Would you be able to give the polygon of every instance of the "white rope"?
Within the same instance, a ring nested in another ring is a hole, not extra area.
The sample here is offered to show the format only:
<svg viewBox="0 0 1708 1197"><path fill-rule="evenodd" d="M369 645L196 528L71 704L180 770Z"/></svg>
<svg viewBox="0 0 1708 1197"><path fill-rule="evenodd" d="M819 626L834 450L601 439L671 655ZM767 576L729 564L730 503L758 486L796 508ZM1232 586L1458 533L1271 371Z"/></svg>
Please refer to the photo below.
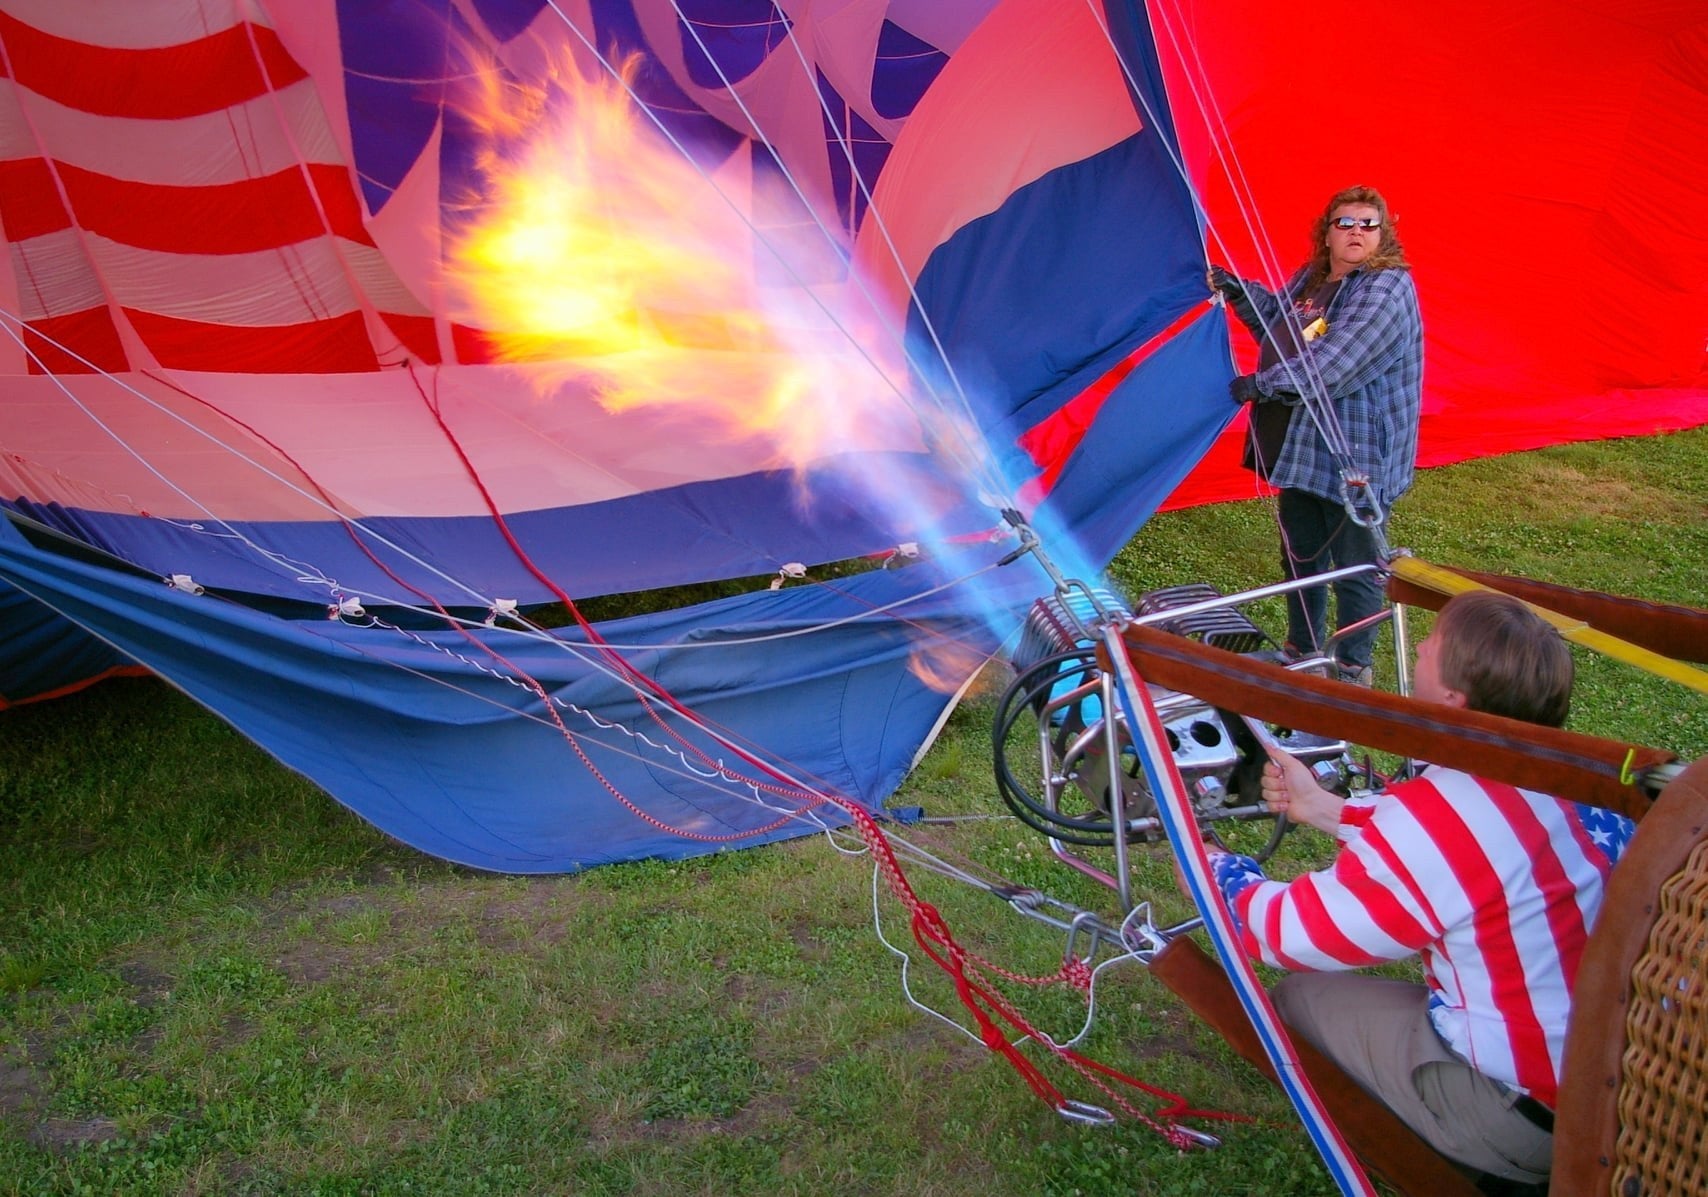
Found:
<svg viewBox="0 0 1708 1197"><path fill-rule="evenodd" d="M578 643L551 636L542 629L530 627L524 628L500 627L493 629L501 635L515 635L540 643L551 645L578 658L581 663L626 688L630 694L639 697L651 697L623 673L606 662L607 646L597 646ZM485 629L485 622L456 616L449 612L432 610L412 604L397 603L377 594L369 595L359 589L347 591L322 574L305 574L298 572L299 580L322 583L335 593L362 595L417 614L469 627ZM62 392L99 427L164 484L206 512L207 508L164 475L82 403L56 375L49 375ZM374 658L358 645L340 642L355 651L451 690L549 725L550 721L540 716L521 711L440 678L413 669L402 663L383 658ZM939 585L919 594L904 597L871 612L863 612L826 624L831 628L879 617L887 613L964 582L995 567L986 566L971 574ZM752 752L756 746L743 746L735 744L724 731L714 728L695 714L678 712L686 724L713 740L739 753ZM262 547L243 535L239 531L210 513L209 519L227 530L225 536L248 547L266 560L283 565L289 560ZM509 677L461 654L450 653L442 647L422 638L411 636L417 643L426 644L461 660L468 666L533 692L533 687L519 679ZM328 504L268 470L237 450L232 448L232 452L251 465L295 490L299 493L329 510L347 523L353 523ZM189 427L201 431L169 410L154 402L149 397L116 376L106 375L114 382L163 412L178 419ZM733 647L761 642L766 637L749 637L739 641L711 642L693 647ZM822 629L816 626L777 633L776 640L811 634ZM633 651L672 650L680 646L670 645L643 644L630 646ZM818 794L820 789L790 776L787 783L805 792ZM36 357L20 336L4 323L0 323L29 354ZM612 723L607 727L618 727L624 734L635 735L631 730ZM205 534L205 530L193 525L179 525ZM375 620L376 626L391 626L400 633L404 630ZM591 721L597 720L590 712L579 712ZM440 574L453 584L461 586L454 578ZM472 588L462 587L467 593L476 594ZM823 827L822 822L813 821L813 827ZM216 437L203 433L216 443L220 443ZM646 759L634 754L627 754L638 760ZM405 556L415 561L414 555L405 552ZM730 773L729 778L739 778L739 774ZM63 350L76 356L71 350L61 346ZM389 543L382 537L375 537L383 543ZM651 741L646 741L656 747L664 747ZM706 780L696 771L694 776ZM757 788L752 800L757 800ZM300 567L300 562L289 563ZM614 652L618 646L609 646ZM769 809L775 809L762 802ZM38 365L42 364L37 356Z"/></svg>
<svg viewBox="0 0 1708 1197"><path fill-rule="evenodd" d="M72 349L42 334L40 330L30 329L54 347L170 419L347 525L488 606L493 601L364 525L349 518L322 497L310 492L153 398L118 375L106 371ZM275 565L287 565L296 573L301 565L262 547L215 513L189 491L172 480L83 402L26 342L20 330L29 326L24 317L0 308L0 327L10 336L74 406L117 445L166 488L205 514L209 521L225 529L229 537ZM309 580L347 594L334 580L315 573Z"/></svg>
<svg viewBox="0 0 1708 1197"><path fill-rule="evenodd" d="M173 481L83 403L58 374L49 373L44 362L6 321L25 327L26 322L17 315L0 308L0 327L31 357L66 398L163 485L204 512L209 522L225 530L219 533L191 521L162 519L183 530L241 544L263 559L288 570L294 580L381 605L471 628L485 627L484 621L466 618L411 602L391 593L342 584L309 564L261 546L212 511L191 493ZM710 641L664 644L643 642L590 645L564 639L529 624L530 632L498 624L493 630L552 644L572 654L595 654L606 648L618 651L671 651L737 647L807 636L874 619L965 584L997 568L988 563L965 574L879 606L833 620L763 635ZM339 520L474 598L477 605L490 609L498 602L347 516L317 494L303 488L159 402L118 375L107 372L69 348L39 333L49 343L164 415L171 418Z"/></svg>
<svg viewBox="0 0 1708 1197"><path fill-rule="evenodd" d="M1343 471L1352 467L1349 445L1319 377L1313 377L1314 372L1308 364L1303 366L1304 376L1300 377L1290 362L1284 368L1301 396L1302 403L1331 453L1342 462ZM1202 218L1205 231L1211 230L1208 214L1175 147L1160 135L1161 123L1116 43L1112 33L1094 0L1085 0L1086 5L1115 56L1132 93L1137 98L1149 127L1159 132L1158 139ZM1245 211L1244 201L1236 194L1236 206L1250 228L1251 222ZM1218 247L1225 253L1228 246L1217 236ZM1254 243L1264 243L1254 231ZM1200 115L1208 118L1208 113L1201 110Z"/></svg>
<svg viewBox="0 0 1708 1197"><path fill-rule="evenodd" d="M633 742L676 758L679 764L673 766L614 741L581 734L578 738L618 755L691 782L707 785L725 795L755 804L770 812L805 821L819 831L828 827L814 810L779 806L764 798L761 788L749 778L719 763L715 771L697 767L682 750L614 720L605 720L589 709L567 701L548 691L542 697L552 706L586 721L597 731L618 733ZM546 715L515 706L475 690L447 676L431 673L391 658L370 654L361 645L339 641L344 647L383 666L396 669L443 689L563 734L567 731ZM386 621L373 619L367 625L391 631L427 649L540 699L544 686L537 688L526 679L496 669L487 663ZM803 797L829 801L822 789L799 787ZM696 730L707 730L691 715L683 721ZM621 677L611 673L613 680L624 681ZM733 784L740 788L721 788Z"/></svg>
<svg viewBox="0 0 1708 1197"><path fill-rule="evenodd" d="M880 898L885 891L880 882L882 869L874 862L872 877L872 913L874 930L881 944L900 961L898 982L905 1001L915 1008L983 1046L985 1041L980 1033L925 1002L915 993L911 981L912 958L910 952L893 944L885 933ZM1034 1037L1054 1051L1067 1051L1083 1041L1095 1024L1097 1009L1097 985L1103 973L1116 966L1139 960L1137 951L1129 949L1097 964L1091 969L1084 1018L1078 1030L1064 1038L1034 1026L1035 1035L1020 1033L1009 1041L1011 1047L1019 1048ZM885 832L897 857L907 857L910 863L981 889L987 888L984 882L958 869L907 840L897 832ZM1140 906L1123 921L1123 932L1134 914L1144 911Z"/></svg>

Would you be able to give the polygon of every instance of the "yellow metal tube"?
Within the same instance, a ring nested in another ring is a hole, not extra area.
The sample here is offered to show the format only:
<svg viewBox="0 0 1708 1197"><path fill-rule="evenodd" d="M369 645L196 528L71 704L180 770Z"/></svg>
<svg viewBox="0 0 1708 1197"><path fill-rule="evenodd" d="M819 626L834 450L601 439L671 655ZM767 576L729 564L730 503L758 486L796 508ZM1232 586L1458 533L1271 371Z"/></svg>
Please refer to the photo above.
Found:
<svg viewBox="0 0 1708 1197"><path fill-rule="evenodd" d="M1677 661L1596 629L1580 620L1531 603L1525 604L1558 630L1567 640L1708 695L1708 672L1688 663ZM1434 564L1412 557L1401 556L1388 563L1391 572L1402 579L1444 594L1454 595L1471 591L1496 589Z"/></svg>

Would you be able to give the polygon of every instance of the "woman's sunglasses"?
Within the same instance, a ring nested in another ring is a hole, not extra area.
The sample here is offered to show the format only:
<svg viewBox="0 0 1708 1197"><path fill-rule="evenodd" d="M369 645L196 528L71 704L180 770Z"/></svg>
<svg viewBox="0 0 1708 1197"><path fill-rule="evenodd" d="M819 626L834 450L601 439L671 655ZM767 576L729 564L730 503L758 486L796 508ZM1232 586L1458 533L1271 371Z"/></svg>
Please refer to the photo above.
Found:
<svg viewBox="0 0 1708 1197"><path fill-rule="evenodd" d="M1359 218L1347 216L1342 216L1333 219L1331 227L1342 230L1357 228L1368 230L1380 229L1382 222L1380 218Z"/></svg>

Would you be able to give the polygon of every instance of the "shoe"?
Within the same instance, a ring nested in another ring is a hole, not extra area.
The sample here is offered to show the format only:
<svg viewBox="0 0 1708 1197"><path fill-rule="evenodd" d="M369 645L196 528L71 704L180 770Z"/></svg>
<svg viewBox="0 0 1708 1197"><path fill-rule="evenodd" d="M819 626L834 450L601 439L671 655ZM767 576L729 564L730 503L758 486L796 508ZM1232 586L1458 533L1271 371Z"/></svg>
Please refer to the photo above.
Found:
<svg viewBox="0 0 1708 1197"><path fill-rule="evenodd" d="M1367 688L1373 688L1373 667L1369 665L1359 666L1342 663L1338 663L1338 677L1341 682Z"/></svg>

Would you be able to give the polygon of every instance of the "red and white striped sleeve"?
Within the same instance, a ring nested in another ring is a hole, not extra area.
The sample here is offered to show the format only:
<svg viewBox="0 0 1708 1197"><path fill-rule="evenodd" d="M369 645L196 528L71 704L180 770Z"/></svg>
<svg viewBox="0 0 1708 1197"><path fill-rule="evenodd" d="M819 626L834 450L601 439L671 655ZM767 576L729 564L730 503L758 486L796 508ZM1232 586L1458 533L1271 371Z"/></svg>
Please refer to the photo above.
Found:
<svg viewBox="0 0 1708 1197"><path fill-rule="evenodd" d="M1397 791L1384 796L1355 837L1345 844L1331 866L1285 882L1267 881L1245 887L1232 897L1233 910L1240 922L1248 952L1265 963L1294 970L1345 970L1401 959L1416 953L1442 935L1443 923L1434 894L1416 878L1412 860L1420 835L1427 838Z"/></svg>

